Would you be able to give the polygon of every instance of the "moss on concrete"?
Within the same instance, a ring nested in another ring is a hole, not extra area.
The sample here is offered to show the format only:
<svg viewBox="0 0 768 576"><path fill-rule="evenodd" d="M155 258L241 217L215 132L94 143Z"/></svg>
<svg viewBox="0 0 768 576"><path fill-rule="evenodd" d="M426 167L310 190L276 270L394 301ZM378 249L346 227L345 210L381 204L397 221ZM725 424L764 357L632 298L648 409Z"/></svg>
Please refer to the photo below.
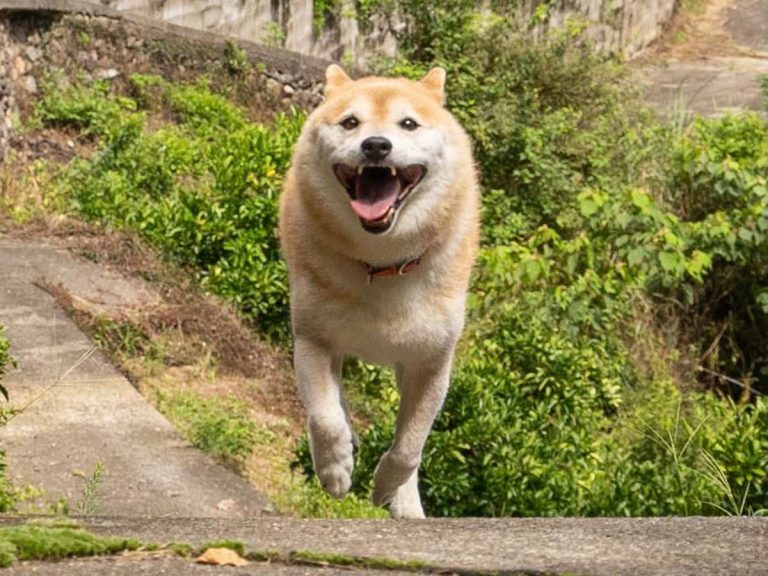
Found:
<svg viewBox="0 0 768 576"><path fill-rule="evenodd" d="M127 550L136 550L142 545L136 540L132 539L99 537L71 523L32 523L15 526L0 528L0 567L10 566L17 560L42 560L113 554Z"/></svg>
<svg viewBox="0 0 768 576"><path fill-rule="evenodd" d="M320 563L338 566L350 566L360 568L393 570L408 571L422 571L429 567L423 561L413 560L400 560L388 558L374 557L362 557L333 553L316 552L305 550L301 550L295 552L290 555L290 560L295 563Z"/></svg>

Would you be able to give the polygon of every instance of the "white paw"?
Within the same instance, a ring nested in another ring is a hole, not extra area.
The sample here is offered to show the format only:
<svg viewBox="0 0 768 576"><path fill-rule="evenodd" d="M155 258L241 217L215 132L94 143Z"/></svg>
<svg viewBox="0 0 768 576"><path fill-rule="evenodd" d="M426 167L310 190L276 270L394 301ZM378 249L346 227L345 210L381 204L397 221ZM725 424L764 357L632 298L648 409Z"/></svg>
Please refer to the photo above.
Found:
<svg viewBox="0 0 768 576"><path fill-rule="evenodd" d="M374 487L371 498L375 505L382 506L393 503L399 490L417 470L420 463L420 456L410 456L387 451L381 459L374 473Z"/></svg>
<svg viewBox="0 0 768 576"><path fill-rule="evenodd" d="M344 417L336 419L327 418L319 419L309 418L309 432L314 468L322 486L328 493L336 498L341 498L348 492L351 486L351 478L354 465L353 447L353 434Z"/></svg>
<svg viewBox="0 0 768 576"><path fill-rule="evenodd" d="M399 489L396 494L389 507L390 517L394 519L421 519L425 518L419 495L417 489L410 491L408 483Z"/></svg>

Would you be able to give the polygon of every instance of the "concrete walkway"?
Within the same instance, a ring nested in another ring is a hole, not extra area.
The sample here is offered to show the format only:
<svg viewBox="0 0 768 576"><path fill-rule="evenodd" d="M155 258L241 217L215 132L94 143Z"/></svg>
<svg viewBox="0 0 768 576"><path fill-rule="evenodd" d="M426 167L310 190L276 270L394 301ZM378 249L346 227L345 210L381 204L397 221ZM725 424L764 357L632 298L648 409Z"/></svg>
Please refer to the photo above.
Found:
<svg viewBox="0 0 768 576"><path fill-rule="evenodd" d="M303 551L357 558L381 558L405 562L418 561L430 572L444 574L564 574L587 576L766 576L768 572L768 518L559 519L433 519L421 521L337 521L301 520L271 517L252 520L93 518L84 520L86 526L98 534L137 538L145 542L184 542L197 547L216 539L226 538L242 542L248 552L279 552L286 561L292 552ZM98 573L103 574L149 574L156 559L138 557L133 572L129 560L78 560L71 564L84 568L80 573L63 568L58 572L46 570L46 574ZM231 572L241 574L303 574L350 573L329 571L319 567L283 572L273 568L284 563L279 561L266 571L258 564ZM168 575L193 573L189 563L177 560L162 565ZM11 569L8 574L34 574L34 564ZM110 564L122 564L121 571L111 571ZM98 570L85 569L89 564L99 566ZM374 569L356 573L379 574ZM20 522L16 519L5 519L5 523Z"/></svg>
<svg viewBox="0 0 768 576"><path fill-rule="evenodd" d="M669 116L695 113L707 116L721 115L729 110L746 109L767 113L768 109L761 87L762 78L768 74L768 0L733 0L716 2L706 15L711 27L717 28L718 40L730 46L729 50L739 52L742 56L720 56L710 53L706 45L701 47L702 52L695 58L674 59L656 64L639 72L642 81L646 86L646 101L662 113Z"/></svg>
<svg viewBox="0 0 768 576"><path fill-rule="evenodd" d="M0 262L9 263L0 277L0 324L5 324L18 369L10 371L5 381L14 407L32 404L0 430L0 442L6 452L12 481L19 487L31 485L41 488L45 494L34 504L45 507L63 498L74 512L81 499L86 477L91 475L98 461L103 462L105 473L97 504L99 513L124 516L251 517L259 514L270 505L247 482L191 447L82 334L41 285L61 285L83 304L97 310L150 306L156 298L145 285L121 277L59 248L0 238Z"/></svg>

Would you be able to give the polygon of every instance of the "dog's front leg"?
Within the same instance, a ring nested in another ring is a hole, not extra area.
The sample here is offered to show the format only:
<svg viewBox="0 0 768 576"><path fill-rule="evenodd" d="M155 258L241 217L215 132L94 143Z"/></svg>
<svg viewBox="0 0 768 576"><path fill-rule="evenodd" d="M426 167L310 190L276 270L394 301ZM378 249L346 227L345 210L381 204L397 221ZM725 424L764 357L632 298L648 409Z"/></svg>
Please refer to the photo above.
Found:
<svg viewBox="0 0 768 576"><path fill-rule="evenodd" d="M308 414L308 429L314 469L324 489L333 496L339 498L345 495L350 487L354 461L353 452L354 434L344 408L341 386L341 365L344 358L336 357L326 348L307 339L297 336L295 342L294 361L297 385Z"/></svg>
<svg viewBox="0 0 768 576"><path fill-rule="evenodd" d="M401 397L396 424L393 444L381 459L374 474L373 503L379 505L390 504L390 515L394 518L423 518L424 514L419 496L417 475L425 442L445 397L449 383L452 353L437 362L426 365L405 366L398 370L398 385Z"/></svg>

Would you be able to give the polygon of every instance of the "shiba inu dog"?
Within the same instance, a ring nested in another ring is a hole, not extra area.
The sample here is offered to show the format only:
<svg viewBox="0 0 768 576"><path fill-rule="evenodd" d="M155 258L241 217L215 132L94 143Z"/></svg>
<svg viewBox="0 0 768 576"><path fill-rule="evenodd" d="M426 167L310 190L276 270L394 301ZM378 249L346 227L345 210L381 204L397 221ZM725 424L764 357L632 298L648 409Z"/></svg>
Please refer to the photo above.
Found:
<svg viewBox="0 0 768 576"><path fill-rule="evenodd" d="M424 518L416 479L424 444L447 391L454 348L463 328L466 292L479 237L479 200L477 178L468 137L443 104L445 72L437 67L419 81L373 77L353 81L340 67L331 64L326 73L325 101L308 118L297 145L280 204L280 239L289 274L296 382L308 414L308 425L314 468L325 490L340 498L350 489L356 440L341 389L341 366L346 355L395 367L400 401L393 444L382 457L375 472L372 499L376 505L388 505L392 518Z"/></svg>

